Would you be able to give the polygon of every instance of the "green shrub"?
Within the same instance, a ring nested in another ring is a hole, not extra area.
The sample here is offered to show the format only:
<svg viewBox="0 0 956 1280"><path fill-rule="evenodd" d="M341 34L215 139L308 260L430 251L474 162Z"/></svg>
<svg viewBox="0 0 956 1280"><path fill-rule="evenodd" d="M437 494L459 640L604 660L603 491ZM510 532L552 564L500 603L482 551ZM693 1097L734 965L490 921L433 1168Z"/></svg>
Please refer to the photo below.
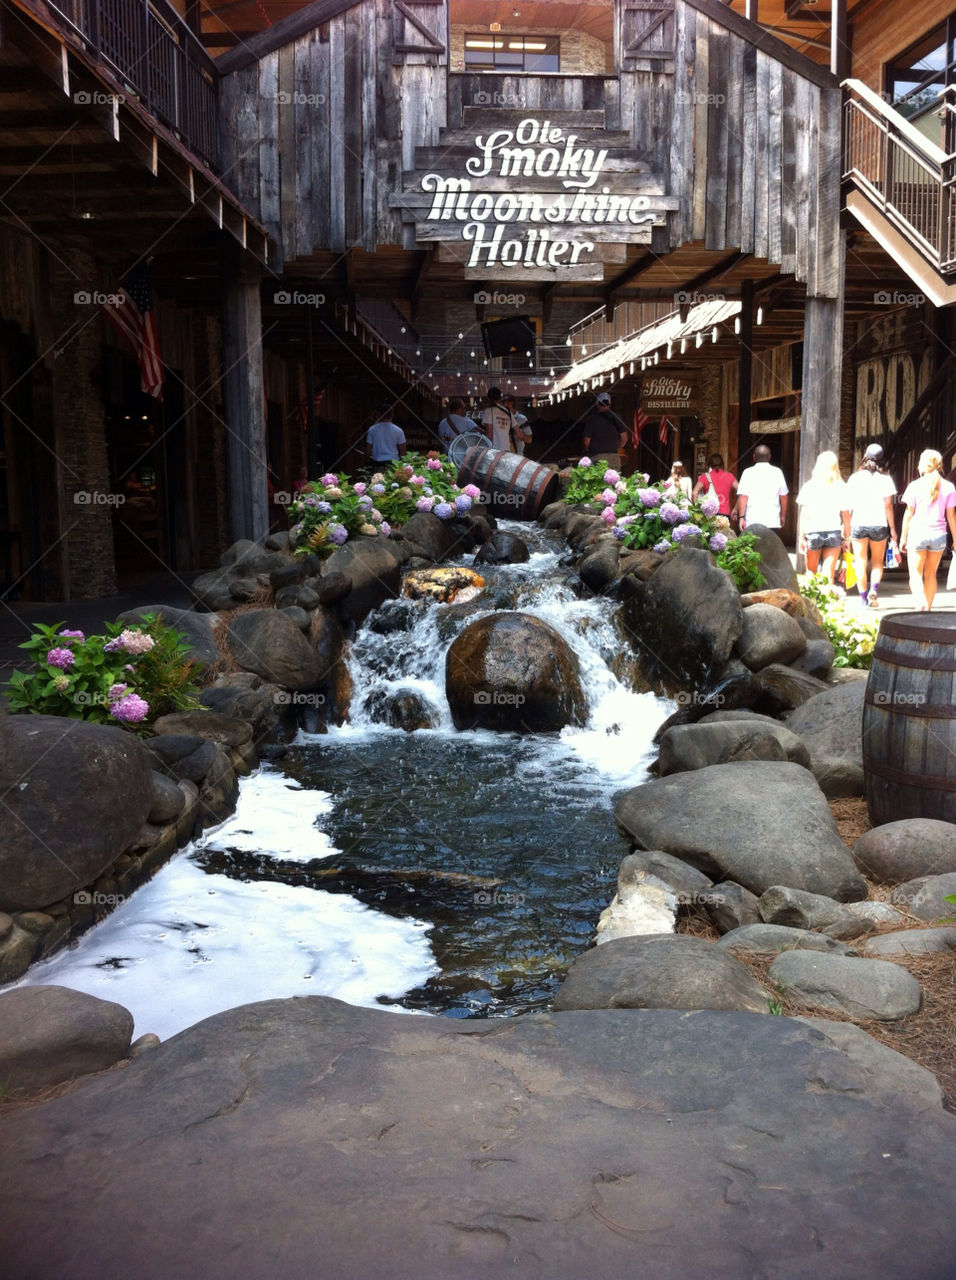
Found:
<svg viewBox="0 0 956 1280"><path fill-rule="evenodd" d="M871 665L878 632L878 623L855 617L846 607L844 589L828 582L824 575L805 574L798 579L801 594L815 603L820 613L823 626L835 650L834 666L868 669Z"/></svg>

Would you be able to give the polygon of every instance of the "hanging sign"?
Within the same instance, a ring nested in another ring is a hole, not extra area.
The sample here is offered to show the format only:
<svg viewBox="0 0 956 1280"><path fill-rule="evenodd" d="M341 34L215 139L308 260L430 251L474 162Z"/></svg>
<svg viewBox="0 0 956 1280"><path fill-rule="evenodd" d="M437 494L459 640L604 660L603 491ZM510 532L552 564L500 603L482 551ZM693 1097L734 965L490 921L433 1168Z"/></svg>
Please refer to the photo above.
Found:
<svg viewBox="0 0 956 1280"><path fill-rule="evenodd" d="M699 407L698 383L696 378L680 375L663 374L644 379L642 383L642 408L649 413L672 413L676 415L687 415L696 413Z"/></svg>
<svg viewBox="0 0 956 1280"><path fill-rule="evenodd" d="M405 190L397 200L406 222L414 223L416 243L438 242L444 257L462 261L467 279L548 280L601 280L604 261L625 262L628 243L650 243L652 226L665 224L667 211L678 206L676 198L665 196L663 182L649 173L639 154L628 146L626 133L556 123L552 116L528 115L514 125L475 133L443 130L440 148L419 148L415 173L405 175Z"/></svg>

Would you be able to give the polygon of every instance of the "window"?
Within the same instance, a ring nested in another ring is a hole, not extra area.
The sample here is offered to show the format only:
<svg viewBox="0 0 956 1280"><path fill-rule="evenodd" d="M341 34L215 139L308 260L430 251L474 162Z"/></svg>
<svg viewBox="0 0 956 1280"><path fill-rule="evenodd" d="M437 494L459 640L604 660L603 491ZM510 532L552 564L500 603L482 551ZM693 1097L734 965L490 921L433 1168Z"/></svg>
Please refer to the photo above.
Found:
<svg viewBox="0 0 956 1280"><path fill-rule="evenodd" d="M887 89L894 107L907 117L917 116L934 104L947 86L956 83L956 13L891 62L887 68Z"/></svg>
<svg viewBox="0 0 956 1280"><path fill-rule="evenodd" d="M477 71L521 72L526 73L558 72L560 68L560 40L558 36L530 34L515 34L510 33L474 33L465 35L465 70Z"/></svg>

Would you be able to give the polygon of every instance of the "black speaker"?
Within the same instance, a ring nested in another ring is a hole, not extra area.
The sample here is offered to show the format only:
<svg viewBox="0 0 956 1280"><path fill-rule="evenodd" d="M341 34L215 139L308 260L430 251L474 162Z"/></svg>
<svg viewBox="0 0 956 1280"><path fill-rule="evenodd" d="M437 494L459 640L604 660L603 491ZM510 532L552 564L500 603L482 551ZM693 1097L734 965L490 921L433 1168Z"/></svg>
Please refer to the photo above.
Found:
<svg viewBox="0 0 956 1280"><path fill-rule="evenodd" d="M520 316L481 324L482 335L486 353L489 358L505 357L514 354L524 355L527 351L534 353L535 345L535 330L528 316Z"/></svg>

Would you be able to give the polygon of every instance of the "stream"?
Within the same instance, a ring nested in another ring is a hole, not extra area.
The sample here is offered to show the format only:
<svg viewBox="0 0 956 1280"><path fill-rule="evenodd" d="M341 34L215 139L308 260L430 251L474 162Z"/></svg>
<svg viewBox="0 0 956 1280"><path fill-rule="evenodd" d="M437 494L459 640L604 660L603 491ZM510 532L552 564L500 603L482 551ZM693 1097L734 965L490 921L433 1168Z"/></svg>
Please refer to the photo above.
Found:
<svg viewBox="0 0 956 1280"><path fill-rule="evenodd" d="M319 735L300 734L283 758L242 781L236 813L176 855L144 886L74 945L29 970L22 983L57 983L116 1001L133 1011L137 1035L153 1031L163 1039L208 1015L249 1001L303 994L333 995L346 1001L456 1017L505 1016L547 1006L569 963L587 946L600 913L613 896L617 868L628 847L615 828L611 810L616 792L645 780L655 730L673 708L665 699L633 691L626 647L617 628L618 606L604 598L585 598L560 540L534 526L501 521L498 526L527 540L533 555L525 565L479 567L488 584L479 597L463 605L390 600L370 617L350 649L354 694L350 724ZM576 654L592 711L586 725L554 736L455 731L443 693L444 655L455 636L475 618L504 607L540 616L562 633ZM435 727L410 733L382 724L384 702L409 692L429 708Z"/></svg>

